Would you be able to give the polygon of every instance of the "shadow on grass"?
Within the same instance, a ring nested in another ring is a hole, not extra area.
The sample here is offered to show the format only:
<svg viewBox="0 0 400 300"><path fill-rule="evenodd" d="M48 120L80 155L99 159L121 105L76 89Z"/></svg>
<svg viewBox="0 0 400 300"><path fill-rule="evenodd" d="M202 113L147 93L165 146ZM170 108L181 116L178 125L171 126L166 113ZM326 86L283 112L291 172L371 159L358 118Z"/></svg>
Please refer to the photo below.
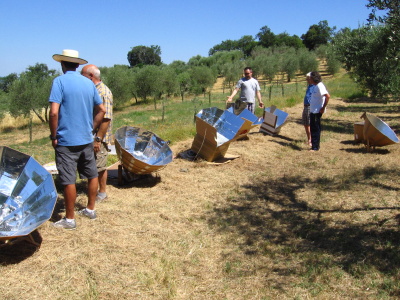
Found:
<svg viewBox="0 0 400 300"><path fill-rule="evenodd" d="M0 241L0 265L6 266L7 265L17 264L30 257L38 250L42 242L42 238L37 229L30 234L31 240L26 236L18 238L13 239L6 243L4 241ZM32 243L31 238L33 241Z"/></svg>
<svg viewBox="0 0 400 300"><path fill-rule="evenodd" d="M322 193L335 191L340 192L350 191L356 187L362 190L364 186L383 193L394 192L399 192L400 188L389 185L390 181L380 182L378 177L386 176L395 182L400 178L400 172L397 168L387 169L379 167L367 167L349 174L340 174L332 179L323 177L315 179L309 178L306 174L299 176L285 176L275 179L256 178L254 184L242 186L245 190L234 199L229 200L221 206L216 206L208 218L209 225L222 233L233 235L235 243L241 241L238 246L245 255L257 255L279 257L285 261L283 265L288 266L287 274L294 273L290 266L298 264L299 260L305 269L312 259L318 265L326 254L330 254L332 258L331 264L356 276L361 276L369 268L377 270L388 275L397 274L397 270L400 266L400 234L397 222L389 222L385 219L378 220L375 215L379 211L391 211L395 214L399 210L400 206L366 205L355 203L354 208L350 209L342 209L328 203L318 203L319 207L329 207L325 209L315 207L306 201L298 200L298 191L306 189L314 189ZM353 213L365 212L369 216L364 220L355 222ZM285 269L280 271L285 274Z"/></svg>

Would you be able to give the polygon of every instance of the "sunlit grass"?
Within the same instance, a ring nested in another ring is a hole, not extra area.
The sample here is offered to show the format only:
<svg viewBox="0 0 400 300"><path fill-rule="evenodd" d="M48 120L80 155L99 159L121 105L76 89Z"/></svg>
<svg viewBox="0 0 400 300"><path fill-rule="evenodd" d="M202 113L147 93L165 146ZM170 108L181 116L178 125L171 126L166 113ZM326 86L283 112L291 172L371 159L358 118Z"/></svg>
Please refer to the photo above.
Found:
<svg viewBox="0 0 400 300"><path fill-rule="evenodd" d="M210 94L200 95L187 95L183 101L178 97L168 99L158 100L154 106L154 101L150 100L146 103L141 102L125 108L121 111L114 111L113 128L113 132L123 126L128 126L139 127L151 131L156 134L161 138L172 143L172 144L187 139L193 138L196 132L195 125L195 115L202 109L210 107L217 107L224 110L226 106L226 100L230 93L227 89L223 92L221 90L214 91ZM303 81L299 82L294 82L283 85L275 82L265 85L261 85L262 90L261 92L263 101L266 107L274 105L280 109L293 106L302 102L306 89L306 83ZM46 135L46 138L35 138L35 132L36 128L44 129L36 122L33 131L34 133L33 142L14 143L10 142L10 146L15 149L35 157L39 162L44 163L54 160L54 151ZM362 96L364 95L357 86L355 82L347 75L341 75L332 79L326 79L324 82L333 97L338 97L349 99L357 95ZM14 123L17 128L25 128L26 124L21 118L17 118ZM263 111L257 104L255 113L258 117L263 115ZM5 127L9 130L11 125L10 118L7 118ZM3 124L3 132L6 130Z"/></svg>

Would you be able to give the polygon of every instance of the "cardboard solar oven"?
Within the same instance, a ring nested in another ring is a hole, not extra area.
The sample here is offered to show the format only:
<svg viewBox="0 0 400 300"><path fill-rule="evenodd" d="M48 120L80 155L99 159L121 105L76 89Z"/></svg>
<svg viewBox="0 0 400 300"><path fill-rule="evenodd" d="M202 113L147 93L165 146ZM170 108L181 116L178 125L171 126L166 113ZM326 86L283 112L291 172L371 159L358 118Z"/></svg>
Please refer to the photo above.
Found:
<svg viewBox="0 0 400 300"><path fill-rule="evenodd" d="M358 122L354 123L354 138L355 142L359 143L364 142L364 132L363 134L364 128L364 122Z"/></svg>
<svg viewBox="0 0 400 300"><path fill-rule="evenodd" d="M243 119L245 121L241 129L237 138L237 139L241 139L247 136L247 135L251 129L263 123L263 119L261 116L260 118L255 115L250 111L247 109L242 110L240 113L235 113L233 107L231 107L226 110L234 114L239 118Z"/></svg>
<svg viewBox="0 0 400 300"><path fill-rule="evenodd" d="M395 133L385 122L373 115L368 113L364 113L362 117L364 118L363 134L364 142L369 152L372 148L384 146L399 143L399 140Z"/></svg>
<svg viewBox="0 0 400 300"><path fill-rule="evenodd" d="M192 144L191 150L195 152L204 159L210 162L224 157L231 142L236 139L242 134L248 132L245 120L226 110L222 110L216 107L202 109L196 116L196 135Z"/></svg>
<svg viewBox="0 0 400 300"><path fill-rule="evenodd" d="M285 112L275 107L277 106L272 106L264 109L264 113L263 118L264 120L260 127L260 132L266 133L271 135L278 134L280 131L282 127L286 122L288 117L288 113Z"/></svg>
<svg viewBox="0 0 400 300"><path fill-rule="evenodd" d="M9 241L19 237L27 236L50 218L53 212L57 197L57 193L52 176L47 170L31 157L15 150L7 147L0 146L0 241Z"/></svg>
<svg viewBox="0 0 400 300"><path fill-rule="evenodd" d="M115 134L115 146L118 158L125 170L134 174L149 174L162 168L172 161L173 154L167 142L163 140L155 134L138 127L125 126L118 129Z"/></svg>

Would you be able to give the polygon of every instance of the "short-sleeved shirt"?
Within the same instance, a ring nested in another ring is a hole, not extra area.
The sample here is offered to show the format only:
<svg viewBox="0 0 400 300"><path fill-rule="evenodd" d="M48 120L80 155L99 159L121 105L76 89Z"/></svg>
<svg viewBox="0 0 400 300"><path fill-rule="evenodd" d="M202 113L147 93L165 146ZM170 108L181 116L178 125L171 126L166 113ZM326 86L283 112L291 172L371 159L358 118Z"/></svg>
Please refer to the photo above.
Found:
<svg viewBox="0 0 400 300"><path fill-rule="evenodd" d="M312 89L313 85L311 84L309 85L308 86L305 94L304 101L304 105L306 106L310 105L310 101L312 92Z"/></svg>
<svg viewBox="0 0 400 300"><path fill-rule="evenodd" d="M252 78L248 79L244 77L239 80L236 85L236 88L241 89L240 100L250 103L255 103L255 100L256 92L261 90L258 81L254 78Z"/></svg>
<svg viewBox="0 0 400 300"><path fill-rule="evenodd" d="M85 145L93 142L93 112L96 105L102 104L102 101L93 82L87 78L74 71L68 71L64 74L57 77L53 80L52 88L50 93L49 102L54 102L60 104L58 119L58 124L56 136L58 141L58 145L63 146L74 146Z"/></svg>
<svg viewBox="0 0 400 300"><path fill-rule="evenodd" d="M324 95L328 94L328 92L326 88L322 82L320 82L312 88L312 91L310 101L310 113L319 113L324 104L325 100L325 96Z"/></svg>
<svg viewBox="0 0 400 300"><path fill-rule="evenodd" d="M112 142L112 127L113 105L113 97L112 93L108 87L102 82L96 84L96 88L103 102L106 112L104 116L104 118L109 119L111 120L106 133L105 137L103 138L103 142L107 144L111 144Z"/></svg>

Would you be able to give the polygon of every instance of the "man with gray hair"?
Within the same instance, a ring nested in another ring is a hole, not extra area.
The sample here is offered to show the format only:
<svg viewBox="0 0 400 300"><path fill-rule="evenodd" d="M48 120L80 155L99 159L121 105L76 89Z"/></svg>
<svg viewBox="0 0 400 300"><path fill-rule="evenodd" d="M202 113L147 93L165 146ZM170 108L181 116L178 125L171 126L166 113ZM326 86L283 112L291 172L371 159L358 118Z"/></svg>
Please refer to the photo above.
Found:
<svg viewBox="0 0 400 300"><path fill-rule="evenodd" d="M109 88L102 82L100 72L97 66L91 64L83 67L81 74L89 79L94 83L105 108L106 112L99 127L94 130L95 135L94 142L94 148L99 180L99 189L96 198L96 202L101 202L107 198L106 188L108 172L107 171L107 159L109 150L109 146L112 142L112 125L113 103L113 95Z"/></svg>

